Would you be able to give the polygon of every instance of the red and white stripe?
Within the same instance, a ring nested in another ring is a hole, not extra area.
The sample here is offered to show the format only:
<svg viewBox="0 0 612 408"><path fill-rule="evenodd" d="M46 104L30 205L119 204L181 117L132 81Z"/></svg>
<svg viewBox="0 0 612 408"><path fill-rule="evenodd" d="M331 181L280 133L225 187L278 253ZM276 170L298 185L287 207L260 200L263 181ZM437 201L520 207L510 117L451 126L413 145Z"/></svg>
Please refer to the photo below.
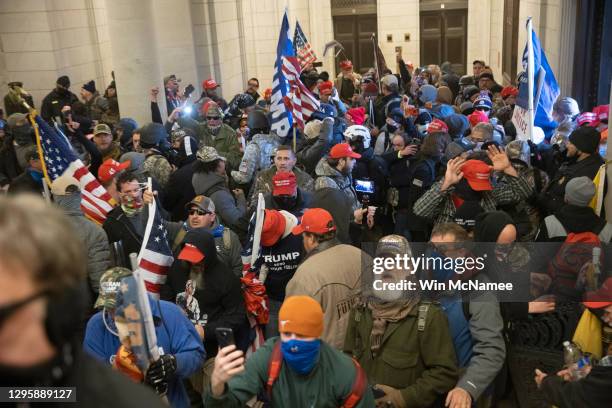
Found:
<svg viewBox="0 0 612 408"><path fill-rule="evenodd" d="M312 63L316 61L316 56L310 45L310 43L306 43L304 47L298 48L297 53L301 68L304 69L307 65Z"/></svg>
<svg viewBox="0 0 612 408"><path fill-rule="evenodd" d="M318 110L320 106L319 102L316 98L300 80L300 75L301 69L297 57L282 57L282 70L284 75L290 86L290 93L287 95L292 105L293 117L299 128L304 130L304 123L309 119L313 112Z"/></svg>
<svg viewBox="0 0 612 408"><path fill-rule="evenodd" d="M81 192L81 208L85 216L100 224L104 223L108 213L114 208L111 204L113 199L107 191L89 171L82 161L78 159L70 163L69 167L65 170L64 174L69 174L79 181Z"/></svg>
<svg viewBox="0 0 612 408"><path fill-rule="evenodd" d="M139 268L143 275L147 291L153 294L159 294L159 290L166 281L169 268L173 261L173 257L164 255L144 248L141 251L141 258L139 262Z"/></svg>

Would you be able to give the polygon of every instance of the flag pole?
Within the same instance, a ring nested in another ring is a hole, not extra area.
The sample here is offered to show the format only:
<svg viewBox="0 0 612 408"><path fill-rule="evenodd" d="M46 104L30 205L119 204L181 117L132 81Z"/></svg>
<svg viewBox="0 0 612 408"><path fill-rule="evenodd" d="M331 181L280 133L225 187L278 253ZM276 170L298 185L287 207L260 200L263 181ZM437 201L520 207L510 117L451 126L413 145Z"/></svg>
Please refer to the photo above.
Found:
<svg viewBox="0 0 612 408"><path fill-rule="evenodd" d="M379 68L377 54L377 42L375 33L372 33L372 38L374 55L375 69L377 77L378 87L378 93L382 92L381 83L380 73Z"/></svg>
<svg viewBox="0 0 612 408"><path fill-rule="evenodd" d="M527 71L528 77L528 134L529 138L533 143L534 121L534 98L533 94L534 88L534 63L533 40L533 35L532 18L528 16L527 25L527 32L528 38L527 42L528 50L528 67Z"/></svg>
<svg viewBox="0 0 612 408"><path fill-rule="evenodd" d="M296 127L294 123L293 130L293 141L292 146L293 144L293 150L294 154L295 154L297 150L296 147L296 137L297 139L296 132Z"/></svg>

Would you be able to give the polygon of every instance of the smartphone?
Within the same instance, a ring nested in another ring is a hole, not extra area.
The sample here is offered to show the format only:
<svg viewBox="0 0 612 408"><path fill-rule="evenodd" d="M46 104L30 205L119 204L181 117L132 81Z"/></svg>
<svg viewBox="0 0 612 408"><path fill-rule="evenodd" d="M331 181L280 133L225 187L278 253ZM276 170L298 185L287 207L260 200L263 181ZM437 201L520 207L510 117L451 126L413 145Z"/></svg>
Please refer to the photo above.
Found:
<svg viewBox="0 0 612 408"><path fill-rule="evenodd" d="M230 345L235 345L235 341L233 331L231 328L224 328L220 327L215 329L215 332L218 344L221 349Z"/></svg>
<svg viewBox="0 0 612 408"><path fill-rule="evenodd" d="M374 398L377 399L384 397L387 394L381 389L373 386L371 387Z"/></svg>
<svg viewBox="0 0 612 408"><path fill-rule="evenodd" d="M355 188L356 191L361 193L372 194L374 193L374 184L372 181L368 180L356 179L355 182L356 183Z"/></svg>

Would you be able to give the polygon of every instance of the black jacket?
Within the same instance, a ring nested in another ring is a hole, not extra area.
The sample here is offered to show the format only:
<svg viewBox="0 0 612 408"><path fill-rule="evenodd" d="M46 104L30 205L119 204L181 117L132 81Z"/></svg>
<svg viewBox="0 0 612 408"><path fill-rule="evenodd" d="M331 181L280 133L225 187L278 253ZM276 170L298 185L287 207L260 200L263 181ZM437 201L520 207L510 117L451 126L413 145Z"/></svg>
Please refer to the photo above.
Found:
<svg viewBox="0 0 612 408"><path fill-rule="evenodd" d="M374 193L369 195L369 204L380 207L384 206L386 199L387 182L388 170L386 162L378 156L374 155L374 149L370 147L361 152L361 158L357 159L352 171L352 177L354 181L364 179L373 181L375 189ZM357 192L358 199L362 202L364 193Z"/></svg>
<svg viewBox="0 0 612 408"><path fill-rule="evenodd" d="M353 213L351 209L351 204L346 194L341 190L329 187L314 191L313 198L311 204L311 208L322 208L329 212L332 216L336 225L336 236L339 241L344 244L350 244L351 242L349 231L350 224L353 219Z"/></svg>
<svg viewBox="0 0 612 408"><path fill-rule="evenodd" d="M119 205L109 212L105 221L103 227L108 237L109 243L121 242L123 253L122 266L126 267L131 269L129 254L134 253L138 254L142 245L143 235L137 231L130 220ZM146 214L140 214L144 226L146 223L147 218ZM143 208L143 213L148 209Z"/></svg>
<svg viewBox="0 0 612 408"><path fill-rule="evenodd" d="M218 259L214 238L210 233L201 229L189 231L185 239L188 240L190 234L195 234L200 245L196 245L205 255L202 281L196 280L196 287L194 295L199 304L200 318L206 321L204 328L205 332L204 344L208 357L216 355L218 347L215 331L217 327L233 328L236 339L237 345L245 340L240 338L247 324L247 318L240 280L231 270L228 266ZM160 294L161 299L175 302L178 294L185 291L186 284L190 278L191 265L187 262L176 259L169 272L166 283L162 288Z"/></svg>
<svg viewBox="0 0 612 408"><path fill-rule="evenodd" d="M65 106L71 106L78 101L77 96L73 93L67 90L66 93L59 93L55 88L43 99L41 107L41 117L47 121L50 121L57 116L62 116L61 109Z"/></svg>
<svg viewBox="0 0 612 408"><path fill-rule="evenodd" d="M29 172L27 170L17 177L10 183L8 191L10 194L23 193L32 193L42 195L44 190L42 183L39 183L33 179Z"/></svg>
<svg viewBox="0 0 612 408"><path fill-rule="evenodd" d="M386 118L388 113L392 111L393 109L400 108L401 100L401 96L397 93L393 93L379 98L375 103L374 109L375 111L375 124L378 129L381 129L385 124Z"/></svg>
<svg viewBox="0 0 612 408"><path fill-rule="evenodd" d="M20 175L23 171L19 164L13 144L13 140L11 136L7 135L5 138L3 146L0 149L0 186L8 184Z"/></svg>
<svg viewBox="0 0 612 408"><path fill-rule="evenodd" d="M545 211L547 215L554 213L561 208L564 203L565 187L570 179L585 176L592 180L596 175L600 167L604 162L602 158L597 154L593 154L580 161L571 160L564 163L560 167L544 192L538 199L539 206Z"/></svg>
<svg viewBox="0 0 612 408"><path fill-rule="evenodd" d="M563 381L562 378L551 373L542 381L541 390L547 402L560 408L572 408L576 407L595 408L607 407L612 406L612 392L609 391L612 387L612 367L608 366L594 366L588 376L578 381L572 382Z"/></svg>
<svg viewBox="0 0 612 408"><path fill-rule="evenodd" d="M291 209L287 209L287 211L299 218L303 215L304 210L311 207L312 193L303 191L298 187L297 194L297 198L296 205ZM278 205L274 199L272 193L265 193L264 196L265 204L265 208L268 209L283 210Z"/></svg>

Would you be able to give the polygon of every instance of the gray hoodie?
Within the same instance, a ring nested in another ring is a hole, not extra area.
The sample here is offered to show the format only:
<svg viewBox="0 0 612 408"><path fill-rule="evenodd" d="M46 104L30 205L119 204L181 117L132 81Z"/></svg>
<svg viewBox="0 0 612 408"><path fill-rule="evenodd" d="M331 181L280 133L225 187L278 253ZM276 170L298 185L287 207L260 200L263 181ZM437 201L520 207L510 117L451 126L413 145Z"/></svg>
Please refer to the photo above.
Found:
<svg viewBox="0 0 612 408"><path fill-rule="evenodd" d="M211 172L209 173L194 173L192 180L192 184L196 195L204 195L210 198L215 205L216 212L221 218L224 224L233 229L237 227L240 218L244 216L246 212L246 200L243 194L236 199L229 190L226 185L226 178L216 173Z"/></svg>

